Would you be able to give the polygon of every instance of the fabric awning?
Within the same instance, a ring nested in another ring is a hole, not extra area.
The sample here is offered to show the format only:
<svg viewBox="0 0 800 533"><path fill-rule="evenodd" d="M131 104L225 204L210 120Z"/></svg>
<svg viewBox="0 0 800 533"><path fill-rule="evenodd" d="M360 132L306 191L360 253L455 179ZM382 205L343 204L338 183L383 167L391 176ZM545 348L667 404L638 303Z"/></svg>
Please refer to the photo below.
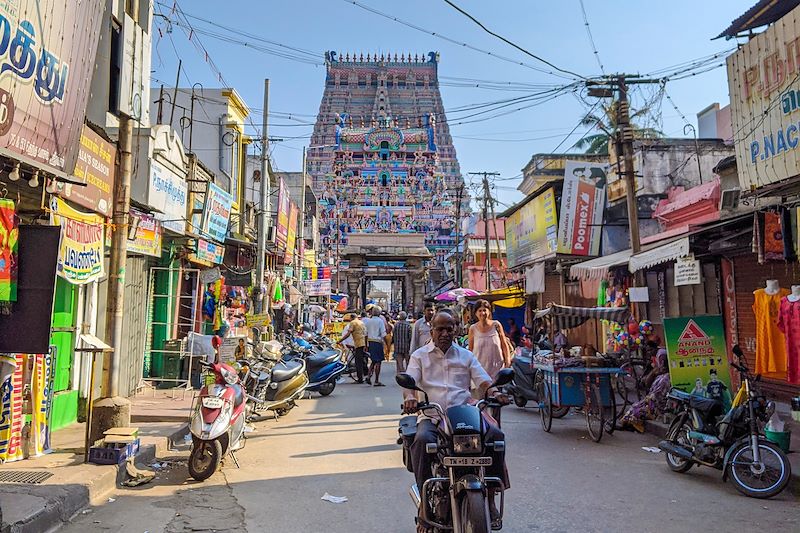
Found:
<svg viewBox="0 0 800 533"><path fill-rule="evenodd" d="M631 256L632 252L629 248L609 255L600 257L570 266L570 275L572 278L588 280L589 279L600 279L606 276L609 268L616 266L621 266L627 264Z"/></svg>
<svg viewBox="0 0 800 533"><path fill-rule="evenodd" d="M631 273L659 264L677 259L689 255L690 251L689 237L682 238L630 257L629 263L629 270Z"/></svg>
<svg viewBox="0 0 800 533"><path fill-rule="evenodd" d="M626 307L597 307L591 308L564 306L552 304L549 307L535 312L534 316L535 320L549 315L553 321L554 330L576 328L592 318L622 323L626 322L630 315L630 310Z"/></svg>

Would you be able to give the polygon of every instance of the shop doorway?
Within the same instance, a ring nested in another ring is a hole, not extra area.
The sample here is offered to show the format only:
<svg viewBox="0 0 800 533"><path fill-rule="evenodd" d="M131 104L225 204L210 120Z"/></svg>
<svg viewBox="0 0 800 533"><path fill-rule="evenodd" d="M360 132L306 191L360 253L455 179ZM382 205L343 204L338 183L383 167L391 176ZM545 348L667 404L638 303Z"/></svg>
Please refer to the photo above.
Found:
<svg viewBox="0 0 800 533"><path fill-rule="evenodd" d="M77 328L78 286L72 284L60 277L56 277L52 319L51 344L54 348L55 360L53 379L53 394L51 428L55 430L65 426L77 420L78 399L78 390L71 390L71 379Z"/></svg>
<svg viewBox="0 0 800 533"><path fill-rule="evenodd" d="M149 279L150 294L148 309L147 341L143 363L143 380L162 388L183 387L190 388L190 375L198 370L192 367L191 351L187 341L190 332L201 333L202 323L201 310L203 291L198 269L189 269L178 266L150 267Z"/></svg>

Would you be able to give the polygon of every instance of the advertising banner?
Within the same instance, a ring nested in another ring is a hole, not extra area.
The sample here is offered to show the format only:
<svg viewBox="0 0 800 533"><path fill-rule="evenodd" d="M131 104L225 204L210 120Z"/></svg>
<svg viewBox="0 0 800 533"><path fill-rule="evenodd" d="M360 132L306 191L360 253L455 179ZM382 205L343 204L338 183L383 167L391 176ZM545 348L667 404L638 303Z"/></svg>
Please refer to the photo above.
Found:
<svg viewBox="0 0 800 533"><path fill-rule="evenodd" d="M780 19L780 23L771 25L744 43L726 59L728 76L732 124L736 139L735 145L738 174L741 188L747 192L800 174L800 151L797 144L800 139L800 63L797 58L798 42L800 35L800 7L796 7Z"/></svg>
<svg viewBox="0 0 800 533"><path fill-rule="evenodd" d="M718 387L714 381L722 382L729 391L731 384L726 343L722 317L718 315L664 318L664 328L668 353L669 370L672 386L687 392L706 396L711 386L711 391Z"/></svg>
<svg viewBox="0 0 800 533"><path fill-rule="evenodd" d="M4 380L0 385L0 399L2 403L0 407L0 463L16 461L23 459L22 434L25 418L23 411L24 374L25 370L24 356L20 354L7 354L2 360L14 365L13 373L10 378Z"/></svg>
<svg viewBox="0 0 800 533"><path fill-rule="evenodd" d="M18 220L14 201L6 198L0 198L0 301L13 302L17 301L18 283L18 247L19 237Z"/></svg>
<svg viewBox="0 0 800 533"><path fill-rule="evenodd" d="M224 246L202 239L198 239L196 242L195 252L188 255L189 260L208 266L212 266L215 264L221 264L224 259Z"/></svg>
<svg viewBox="0 0 800 533"><path fill-rule="evenodd" d="M32 410L31 417L31 429L30 434L32 445L32 455L37 456L50 453L50 431L49 416L52 403L52 392L49 386L53 370L52 365L53 361L52 354L44 354L28 355L28 358L34 358L34 362L31 383Z"/></svg>
<svg viewBox="0 0 800 533"><path fill-rule="evenodd" d="M290 208L288 221L287 242L284 264L291 264L294 259L297 231L298 215L299 211L298 207L294 202L290 202Z"/></svg>
<svg viewBox="0 0 800 533"><path fill-rule="evenodd" d="M80 2L68 2L52 0L17 0L0 2L0 73L0 153L14 158L23 158L41 168L62 175L72 174L75 167L97 47L101 22L105 4L104 0L88 0Z"/></svg>
<svg viewBox="0 0 800 533"><path fill-rule="evenodd" d="M164 228L178 234L185 235L187 208L187 184L184 179L155 161L151 159L150 166L148 204L160 212L154 216L160 220ZM227 230L227 221L224 226Z"/></svg>
<svg viewBox="0 0 800 533"><path fill-rule="evenodd" d="M590 162L568 160L565 164L565 171L559 216L557 252L582 256L594 256L599 254L609 166Z"/></svg>
<svg viewBox="0 0 800 533"><path fill-rule="evenodd" d="M307 280L303 281L303 290L306 296L326 296L331 294L331 279L320 279L318 280Z"/></svg>
<svg viewBox="0 0 800 533"><path fill-rule="evenodd" d="M105 235L103 216L80 212L67 205L66 201L53 196L51 204L51 224L61 227L61 238L56 273L63 278L71 283L80 285L99 280L105 275L103 263Z"/></svg>
<svg viewBox="0 0 800 533"><path fill-rule="evenodd" d="M508 267L513 268L523 264L555 253L557 249L557 219L554 190L550 188L528 202L506 219L505 227Z"/></svg>
<svg viewBox="0 0 800 533"><path fill-rule="evenodd" d="M247 336L229 336L224 338L222 343L219 348L220 360L225 363L230 363L236 361L237 359L246 357L247 353Z"/></svg>
<svg viewBox="0 0 800 533"><path fill-rule="evenodd" d="M290 201L289 192L282 177L279 182L278 206L276 232L276 244L279 252L285 251L288 239L289 216L290 206Z"/></svg>
<svg viewBox="0 0 800 533"><path fill-rule="evenodd" d="M115 172L116 148L113 144L105 140L85 124L81 134L77 160L73 174L76 178L87 185L83 186L60 182L55 182L56 190L55 194L109 218L112 214L113 204L113 189Z"/></svg>
<svg viewBox="0 0 800 533"><path fill-rule="evenodd" d="M233 199L231 195L212 183L209 183L206 195L206 200L203 213L203 218L201 231L206 235L223 244L228 233L228 226L232 207Z"/></svg>
<svg viewBox="0 0 800 533"><path fill-rule="evenodd" d="M132 220L132 224L135 224L136 230L133 239L129 238L126 247L128 252L135 253L157 257L161 257L162 237L162 229L161 222L152 216L131 208L130 215Z"/></svg>

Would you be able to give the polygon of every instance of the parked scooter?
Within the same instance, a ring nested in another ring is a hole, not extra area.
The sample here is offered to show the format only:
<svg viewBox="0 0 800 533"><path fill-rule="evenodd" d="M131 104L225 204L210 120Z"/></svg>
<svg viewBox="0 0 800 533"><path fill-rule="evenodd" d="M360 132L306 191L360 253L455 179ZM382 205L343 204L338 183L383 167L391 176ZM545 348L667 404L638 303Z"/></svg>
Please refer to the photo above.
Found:
<svg viewBox="0 0 800 533"><path fill-rule="evenodd" d="M323 396L328 396L334 391L338 378L347 368L347 364L343 362L341 352L331 346L321 342L314 344L302 338L297 338L294 343L294 349L284 356L284 360L288 357L299 357L304 359L309 382L306 390L312 392L318 392Z"/></svg>
<svg viewBox="0 0 800 533"><path fill-rule="evenodd" d="M524 408L530 400L539 404L543 401L544 389L544 373L534 367L532 361L532 351L526 350L522 353L514 356L511 367L514 372L514 377L511 383L505 388L505 392L512 396L514 402L517 407ZM562 418L570 411L568 406L561 407L553 407L553 418ZM550 350L541 350L536 353L550 353Z"/></svg>
<svg viewBox="0 0 800 533"><path fill-rule="evenodd" d="M306 373L306 363L301 359L293 359L286 361L282 359L283 345L277 341L271 341L264 343L258 340L253 347L253 360L243 363L243 381L249 393L253 398L253 409L257 414L269 410L273 411L279 416L284 416L296 405L296 401L303 396L310 381Z"/></svg>
<svg viewBox="0 0 800 533"><path fill-rule="evenodd" d="M761 431L761 425L769 420L775 409L775 402L768 402L758 389L759 376L750 375L741 349L735 345L732 350L739 362L730 364L740 373L741 386L727 414L718 420L723 413L722 404L719 400L700 397L675 389L669 393L668 398L677 408L677 414L668 431L666 440L659 442L659 448L666 452L666 463L674 472L685 473L695 464L709 466L722 470L724 482L730 476L737 490L750 497L767 498L777 495L787 486L791 477L791 465L784 453L778 446L766 440Z"/></svg>
<svg viewBox="0 0 800 533"><path fill-rule="evenodd" d="M210 370L215 377L214 383L205 385L201 388L196 409L191 419L190 428L192 436L192 448L188 463L189 474L196 480L203 481L216 472L223 458L229 453L238 467L234 452L244 446L244 431L247 407L247 396L239 382L239 376L234 368L226 364L201 362L201 366Z"/></svg>

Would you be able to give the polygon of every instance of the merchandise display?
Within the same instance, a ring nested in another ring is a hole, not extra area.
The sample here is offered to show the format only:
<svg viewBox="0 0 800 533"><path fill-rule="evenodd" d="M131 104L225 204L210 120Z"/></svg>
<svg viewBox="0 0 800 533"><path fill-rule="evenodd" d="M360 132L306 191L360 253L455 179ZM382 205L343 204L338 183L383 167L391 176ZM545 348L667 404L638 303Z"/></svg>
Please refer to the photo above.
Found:
<svg viewBox="0 0 800 533"><path fill-rule="evenodd" d="M795 385L800 384L800 285L793 285L791 293L781 299L778 314L778 327L785 337L785 341L787 374L786 378L788 382Z"/></svg>
<svg viewBox="0 0 800 533"><path fill-rule="evenodd" d="M777 280L768 280L765 289L759 289L754 292L754 302L752 307L756 322L756 359L755 372L769 378L785 380L787 376L787 357L786 342L784 334L778 326L778 322L781 300L791 292L787 289L781 288Z"/></svg>

